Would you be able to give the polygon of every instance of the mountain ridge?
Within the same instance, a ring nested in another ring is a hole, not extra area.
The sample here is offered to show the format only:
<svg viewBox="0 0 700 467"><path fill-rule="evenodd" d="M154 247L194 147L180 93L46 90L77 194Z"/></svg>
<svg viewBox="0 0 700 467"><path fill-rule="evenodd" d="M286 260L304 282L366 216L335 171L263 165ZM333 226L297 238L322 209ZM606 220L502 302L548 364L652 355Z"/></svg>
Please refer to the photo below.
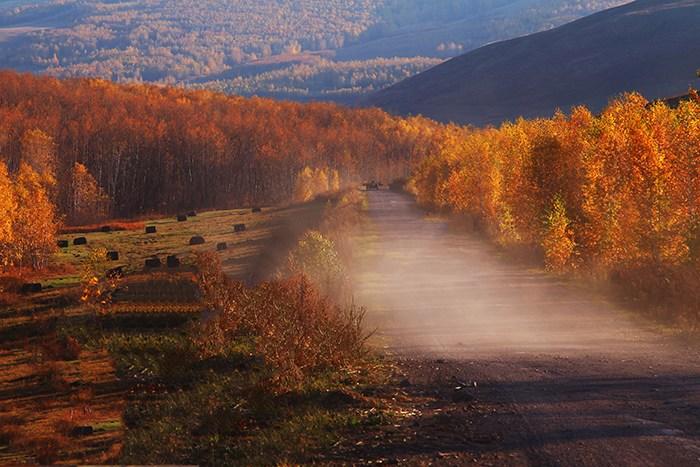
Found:
<svg viewBox="0 0 700 467"><path fill-rule="evenodd" d="M634 2L597 13L554 29L487 45L446 62L379 92L368 99L367 103L400 114L419 114L439 120L478 125L496 124L522 116L530 118L550 116L558 108L566 111L573 106L583 104L595 111L602 109L612 97L625 92L638 91L650 100L684 93L693 82L700 60L700 42L700 0L639 0Z"/></svg>

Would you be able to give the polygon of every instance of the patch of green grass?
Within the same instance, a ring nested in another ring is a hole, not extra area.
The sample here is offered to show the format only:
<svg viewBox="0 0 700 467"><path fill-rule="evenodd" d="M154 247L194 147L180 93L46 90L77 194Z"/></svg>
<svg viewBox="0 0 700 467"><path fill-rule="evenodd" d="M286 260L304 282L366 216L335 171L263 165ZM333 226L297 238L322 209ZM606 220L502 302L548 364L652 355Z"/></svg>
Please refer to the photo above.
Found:
<svg viewBox="0 0 700 467"><path fill-rule="evenodd" d="M105 336L105 342L115 360L120 376L141 388L132 399L124 415L126 430L121 463L196 463L202 465L270 465L283 462L302 463L317 458L342 439L344 433L377 424L375 420L362 409L363 399L349 395L378 382L370 377L350 376L338 371L329 371L310 378L300 390L279 396L267 389L265 363L252 356L252 342L243 335L231 343L229 354L222 358L200 360L184 331L175 331L158 333L132 333L116 332Z"/></svg>
<svg viewBox="0 0 700 467"><path fill-rule="evenodd" d="M120 430L122 427L122 422L119 420L115 420L111 421L99 423L93 425L93 429L98 432L107 432Z"/></svg>
<svg viewBox="0 0 700 467"><path fill-rule="evenodd" d="M66 275L67 276L55 277L51 278L42 282L42 286L45 288L60 288L77 286L81 281L81 276L76 274Z"/></svg>
<svg viewBox="0 0 700 467"><path fill-rule="evenodd" d="M145 259L154 256L159 256L164 263L167 255L178 255L185 266L191 263L195 252L215 250L218 242L228 243L228 249L220 253L228 275L235 277L244 273L246 265L258 255L263 242L271 236L274 229L285 218L295 215L295 211L304 207L264 209L262 213L252 213L249 209L227 210L204 212L195 217L191 217L185 222L178 222L174 216L147 221L143 224L156 226L157 234L146 234L143 229L81 234L67 234L58 237L69 241L70 246L57 252L54 258L57 264L66 266L73 271L82 271L88 263L90 250L103 248L109 251L117 251L120 257L118 261L104 261L100 266L106 269L124 265L126 272L143 271ZM44 282L44 286L63 287L76 285L80 280L80 273L73 272L50 278ZM206 243L200 246L189 246L190 238L197 235L205 237ZM89 243L84 246L73 246L73 240L77 237L86 237ZM234 233L234 224L245 223L248 230L238 233Z"/></svg>

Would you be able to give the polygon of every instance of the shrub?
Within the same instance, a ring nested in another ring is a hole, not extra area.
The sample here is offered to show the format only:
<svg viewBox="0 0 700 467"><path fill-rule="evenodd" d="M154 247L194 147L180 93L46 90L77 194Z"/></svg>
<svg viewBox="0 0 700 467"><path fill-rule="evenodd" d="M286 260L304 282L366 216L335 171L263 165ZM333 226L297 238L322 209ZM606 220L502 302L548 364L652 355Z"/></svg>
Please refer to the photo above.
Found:
<svg viewBox="0 0 700 467"><path fill-rule="evenodd" d="M302 274L306 276L318 287L328 294L338 291L344 280L344 268L333 241L317 231L308 231L301 239L296 246L290 253L288 259L289 268L292 274Z"/></svg>
<svg viewBox="0 0 700 467"><path fill-rule="evenodd" d="M575 246L572 232L563 199L557 195L552 202L552 206L547 215L543 237L542 244L545 254L545 265L548 270L561 272L567 269L571 264Z"/></svg>
<svg viewBox="0 0 700 467"><path fill-rule="evenodd" d="M96 314L106 314L111 304L113 296L117 290L121 281L120 274L108 274L108 269L103 260L107 254L107 250L103 248L99 248L89 252L87 262L82 275L82 292L81 301Z"/></svg>
<svg viewBox="0 0 700 467"><path fill-rule="evenodd" d="M700 318L700 271L695 265L681 265L671 266L655 263L635 264L637 265L622 264L610 275L613 281L626 298L637 301L648 307L657 317L668 319L681 318L691 329L697 329Z"/></svg>
<svg viewBox="0 0 700 467"><path fill-rule="evenodd" d="M70 361L77 360L81 351L81 345L73 336L57 336L55 335L43 340L42 349L45 358L49 360L55 360Z"/></svg>
<svg viewBox="0 0 700 467"><path fill-rule="evenodd" d="M270 373L270 387L277 392L296 388L306 376L323 369L344 367L351 364L363 355L365 336L362 327L364 312L354 307L345 309L337 306L326 300L304 275L299 274L288 279L268 282L249 288L240 283L229 280L221 273L219 259L209 253L198 257L200 286L213 315L198 328L194 336L195 343L205 357L225 355L228 347L237 335L245 332L253 337L255 352L262 357Z"/></svg>
<svg viewBox="0 0 700 467"><path fill-rule="evenodd" d="M39 385L48 389L54 392L61 392L66 391L69 387L67 380L63 377L63 373L60 365L55 362L48 362L39 365L35 373L39 381Z"/></svg>

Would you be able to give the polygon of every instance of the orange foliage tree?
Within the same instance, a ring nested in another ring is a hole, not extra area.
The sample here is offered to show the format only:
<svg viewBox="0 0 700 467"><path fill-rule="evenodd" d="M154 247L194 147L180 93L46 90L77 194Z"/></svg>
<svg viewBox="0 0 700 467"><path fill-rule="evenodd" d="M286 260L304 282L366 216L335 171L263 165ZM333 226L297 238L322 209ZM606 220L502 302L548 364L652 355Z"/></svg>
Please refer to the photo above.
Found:
<svg viewBox="0 0 700 467"><path fill-rule="evenodd" d="M404 121L376 109L349 109L331 104L302 104L255 98L247 99L210 92L141 85L119 85L100 80L62 80L0 71L0 151L11 173L17 172L21 161L28 161L40 174L39 165L53 165L58 185L57 208L73 222L75 193L73 184L76 162L84 167L110 201L113 216L126 217L149 212L175 212L185 209L218 208L286 202L346 187L364 179L390 179L408 175L411 161L419 159L427 146L421 120ZM307 167L313 173L307 191L300 197L298 177Z"/></svg>
<svg viewBox="0 0 700 467"><path fill-rule="evenodd" d="M700 100L691 98L672 109L663 102L649 103L638 94L629 94L615 100L597 117L584 108L575 108L569 117L559 113L550 119L521 120L503 124L500 128L474 129L446 127L438 130L437 140L418 167L411 183L420 202L468 216L485 232L502 245L510 246L521 245L541 250L546 266L553 271L563 271L577 266L579 270L622 277L637 290L652 289L660 284L674 284L658 296L680 297L696 294L700 283L694 279L700 259ZM630 274L645 274L643 282Z"/></svg>

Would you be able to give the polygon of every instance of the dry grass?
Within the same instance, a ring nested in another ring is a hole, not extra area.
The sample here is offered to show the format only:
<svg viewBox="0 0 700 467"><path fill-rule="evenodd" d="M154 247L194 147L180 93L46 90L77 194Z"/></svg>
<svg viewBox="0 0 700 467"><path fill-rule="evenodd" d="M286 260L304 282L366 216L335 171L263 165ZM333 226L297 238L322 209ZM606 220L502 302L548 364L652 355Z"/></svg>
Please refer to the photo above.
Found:
<svg viewBox="0 0 700 467"><path fill-rule="evenodd" d="M59 229L59 234L63 235L95 233L102 231L103 227L107 226L112 231L124 231L143 230L145 227L145 221L121 220L112 220L110 221L106 221L102 223L78 226L67 226Z"/></svg>
<svg viewBox="0 0 700 467"><path fill-rule="evenodd" d="M48 291L33 297L19 296L17 305L0 308L0 331L3 337L0 347L0 454L0 465L10 464L67 462L71 463L102 462L114 458L114 446L119 444L122 432L118 427L112 430L98 430L90 436L72 436L66 430L69 425L97 427L106 423L119 423L124 404L124 395L119 392L114 366L106 352L84 347L75 336L65 332L62 325L81 322L84 313L76 305L69 292Z"/></svg>
<svg viewBox="0 0 700 467"><path fill-rule="evenodd" d="M34 462L45 464L64 462L83 463L87 460L101 461L104 454L111 451L121 437L121 429L97 431L91 435L77 437L72 434L72 428L79 426L97 427L106 423L117 423L119 427L124 402L123 396L115 391L116 376L107 354L103 352L83 352L80 362L48 361L32 363L34 356L23 351L1 351L0 356L0 365L7 370L0 377L0 391L4 394L12 394L0 398L0 412L9 426L4 426L0 434L0 445L5 445L8 449L0 451L0 464Z"/></svg>
<svg viewBox="0 0 700 467"><path fill-rule="evenodd" d="M59 336L53 333L43 338L41 344L42 354L46 360L74 361L78 359L82 348L79 342L73 336Z"/></svg>
<svg viewBox="0 0 700 467"><path fill-rule="evenodd" d="M325 368L335 369L352 365L362 353L361 312L341 309L324 299L301 277L251 287L226 279L237 286L225 293L242 293L235 300L245 308L240 326L230 327L229 341L219 340L230 351L222 358L202 359L201 348L193 346L192 334L203 338L207 329L226 330L225 321L214 316L215 326L195 326L206 307L197 277L187 265L179 269L141 272L143 255L175 253L185 257L204 252L222 263L227 276L246 277L259 259L259 251L269 248L273 232L310 210L305 205L253 214L248 210L205 213L183 224L171 219L157 221L158 233L154 238L140 231L90 232L88 249L73 246L57 255L58 267L77 271L87 260L89 250L96 247L117 249L129 267L106 313L95 315L79 302L79 288L58 282L54 289L27 296L16 294L16 305L0 308L0 333L6 337L0 349L0 464L35 463L112 463L124 460L169 462L179 460L161 453L180 445L218 443L218 452L202 446L201 459L190 451L188 460L215 465L230 454L231 449L253 455L257 448L245 447L264 445L261 459L275 452L279 440L297 437L284 448L293 454L326 439L326 426L333 430L355 417L350 410L342 416L324 414L325 406L315 408L319 429L310 434L305 423L289 420L291 427L267 426L272 411L282 424L290 413L304 418L309 406L291 402L279 408L278 394L323 376ZM135 428L121 421L134 420L132 403L135 399L147 406L153 420L137 411L134 418L148 422ZM212 414L200 412L219 387L223 393ZM193 249L185 241L193 233L203 233L208 244ZM178 423L163 425L160 407L168 408ZM230 232L233 222L246 222L250 229L241 235ZM208 253L219 239L229 241L229 251ZM191 428L194 419L213 431L210 438ZM19 289L25 277L5 278L8 289ZM83 427L94 427L93 434L75 435ZM268 443L258 430L273 432ZM241 309L231 309L226 318L232 320ZM311 208L320 214L322 202ZM298 237L287 233L291 245ZM231 448L232 440L239 440L239 447ZM328 446L337 440L335 435L328 439ZM240 407L239 398L250 399ZM328 382L336 385L336 376Z"/></svg>
<svg viewBox="0 0 700 467"><path fill-rule="evenodd" d="M612 273L611 277L614 284L623 295L625 299L634 301L647 308L656 318L671 322L676 321L692 331L697 331L700 327L700 268L695 265L686 264L674 266L655 264L643 264L621 267Z"/></svg>

